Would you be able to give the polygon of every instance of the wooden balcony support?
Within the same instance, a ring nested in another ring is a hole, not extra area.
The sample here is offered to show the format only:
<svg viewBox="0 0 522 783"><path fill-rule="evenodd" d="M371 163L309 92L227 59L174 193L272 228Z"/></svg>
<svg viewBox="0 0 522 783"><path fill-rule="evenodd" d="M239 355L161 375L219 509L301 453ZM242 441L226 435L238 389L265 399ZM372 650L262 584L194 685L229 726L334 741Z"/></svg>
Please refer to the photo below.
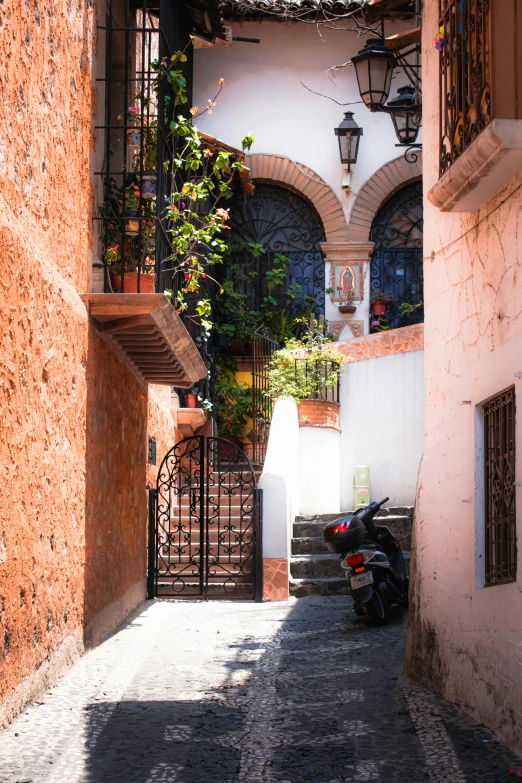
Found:
<svg viewBox="0 0 522 783"><path fill-rule="evenodd" d="M195 345L178 315L164 294L91 294L81 296L93 324L104 340L108 342L122 360L132 371L144 386L150 383L190 389L197 381L206 376L207 370Z"/></svg>

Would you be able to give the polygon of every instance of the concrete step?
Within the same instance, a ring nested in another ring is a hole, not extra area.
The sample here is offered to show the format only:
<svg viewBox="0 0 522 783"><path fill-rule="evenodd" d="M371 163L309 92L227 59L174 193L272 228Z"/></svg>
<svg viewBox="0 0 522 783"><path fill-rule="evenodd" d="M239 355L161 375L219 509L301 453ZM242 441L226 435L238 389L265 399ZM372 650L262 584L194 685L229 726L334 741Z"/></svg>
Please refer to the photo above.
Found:
<svg viewBox="0 0 522 783"><path fill-rule="evenodd" d="M412 516L406 514L392 513L380 515L375 518L376 525L380 525L388 527L397 539L401 547L408 552L411 548L412 523L413 521ZM309 539L312 545L317 546L317 543L312 541L312 539L322 538L322 531L327 522L342 518L345 514L341 515L324 515L309 517L296 517L293 527L293 537L294 541L301 538ZM300 548L295 553L305 553L304 545L296 545ZM313 552L309 551L310 554L319 550L314 547ZM390 511L395 511L395 509L390 509Z"/></svg>
<svg viewBox="0 0 522 783"><path fill-rule="evenodd" d="M295 579L310 578L338 577L342 575L339 556L335 554L315 554L311 555L303 555L291 557L290 562L290 569L291 577Z"/></svg>
<svg viewBox="0 0 522 783"><path fill-rule="evenodd" d="M329 553L324 542L322 536L312 536L310 537L297 537L292 539L292 555L323 554Z"/></svg>
<svg viewBox="0 0 522 783"><path fill-rule="evenodd" d="M302 597L312 595L329 595L333 594L342 595L348 595L350 591L346 577L340 576L341 577L317 578L301 578L299 579L291 578L289 584L289 590L291 595L295 597Z"/></svg>

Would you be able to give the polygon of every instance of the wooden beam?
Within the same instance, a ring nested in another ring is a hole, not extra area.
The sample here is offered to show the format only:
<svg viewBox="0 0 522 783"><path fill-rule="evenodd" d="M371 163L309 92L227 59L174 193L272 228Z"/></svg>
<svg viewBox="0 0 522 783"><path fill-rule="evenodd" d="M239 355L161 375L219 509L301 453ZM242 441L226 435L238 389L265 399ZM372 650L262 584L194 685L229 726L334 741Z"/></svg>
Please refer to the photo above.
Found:
<svg viewBox="0 0 522 783"><path fill-rule="evenodd" d="M412 44L421 42L421 30L420 27L414 28L405 32L396 34L385 39L385 43L390 49L395 50L400 49Z"/></svg>
<svg viewBox="0 0 522 783"><path fill-rule="evenodd" d="M135 328L135 327L148 326L151 334L157 332L154 326L150 321L149 315L139 315L128 318L119 319L112 321L107 321L101 324L101 331L113 334L122 331Z"/></svg>

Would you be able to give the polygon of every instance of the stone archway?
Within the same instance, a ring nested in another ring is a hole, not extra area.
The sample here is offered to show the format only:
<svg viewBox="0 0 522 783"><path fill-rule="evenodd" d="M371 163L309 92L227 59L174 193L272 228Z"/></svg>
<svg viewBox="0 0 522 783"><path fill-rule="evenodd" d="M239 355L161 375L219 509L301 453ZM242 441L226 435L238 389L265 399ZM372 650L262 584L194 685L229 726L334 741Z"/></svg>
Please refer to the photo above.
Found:
<svg viewBox="0 0 522 783"><path fill-rule="evenodd" d="M422 151L416 149L417 160L413 163L408 163L403 155L389 162L376 171L360 189L355 199L351 212L347 230L347 242L369 242L371 227L375 216L385 201L398 189L422 177Z"/></svg>
<svg viewBox="0 0 522 783"><path fill-rule="evenodd" d="M285 157L271 154L253 154L247 159L252 179L258 182L282 185L308 200L315 207L322 221L327 243L338 243L347 241L347 224L343 209L337 197L328 184L321 179L319 175L305 165L293 161Z"/></svg>

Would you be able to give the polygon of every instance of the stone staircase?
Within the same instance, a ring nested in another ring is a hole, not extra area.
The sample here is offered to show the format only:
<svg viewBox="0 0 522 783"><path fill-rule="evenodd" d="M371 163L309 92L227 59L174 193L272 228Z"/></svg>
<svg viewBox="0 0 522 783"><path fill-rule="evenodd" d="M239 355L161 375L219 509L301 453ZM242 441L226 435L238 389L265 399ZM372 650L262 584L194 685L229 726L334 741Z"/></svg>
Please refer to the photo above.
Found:
<svg viewBox="0 0 522 783"><path fill-rule="evenodd" d="M292 552L290 566L290 594L299 597L315 594L323 595L332 594L349 594L347 581L340 565L339 555L329 553L322 539L322 529L329 522L347 515L343 514L327 514L312 516L296 516L293 529ZM413 507L382 508L375 519L375 524L388 526L399 542L405 557L407 570L409 570L413 513Z"/></svg>

